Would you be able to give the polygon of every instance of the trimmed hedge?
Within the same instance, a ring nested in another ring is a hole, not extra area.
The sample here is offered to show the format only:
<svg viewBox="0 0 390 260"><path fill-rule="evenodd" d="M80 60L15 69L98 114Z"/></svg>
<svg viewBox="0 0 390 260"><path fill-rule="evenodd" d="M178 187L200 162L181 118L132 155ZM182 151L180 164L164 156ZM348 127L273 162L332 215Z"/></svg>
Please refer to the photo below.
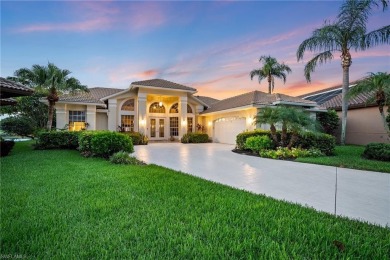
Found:
<svg viewBox="0 0 390 260"><path fill-rule="evenodd" d="M245 149L253 150L252 151L252 152L257 153L261 151L261 150L268 149L272 148L273 144L272 140L266 135L262 135L264 136L253 136L246 139L245 145Z"/></svg>
<svg viewBox="0 0 390 260"><path fill-rule="evenodd" d="M365 148L364 152L363 153L363 157L368 158L366 159L371 159L390 162L390 144L380 143L369 143Z"/></svg>
<svg viewBox="0 0 390 260"><path fill-rule="evenodd" d="M1 139L0 142L0 153L1 157L7 156L11 151L15 144L15 142L10 140L5 140Z"/></svg>
<svg viewBox="0 0 390 260"><path fill-rule="evenodd" d="M82 155L87 157L92 156L108 158L112 155L117 152L122 151L130 153L134 152L132 140L129 136L121 133L116 132L104 131L84 131L80 133L79 140L79 149Z"/></svg>
<svg viewBox="0 0 390 260"><path fill-rule="evenodd" d="M37 141L35 147L37 149L77 149L79 145L78 142L78 137L79 139L80 132L74 131L48 131L46 132L40 132L37 137Z"/></svg>
<svg viewBox="0 0 390 260"><path fill-rule="evenodd" d="M210 142L208 134L200 133L188 133L182 136L181 141L183 143L206 143Z"/></svg>
<svg viewBox="0 0 390 260"><path fill-rule="evenodd" d="M330 155L334 154L336 143L335 137L327 134L319 133L306 132L299 135L298 141L294 145L294 147L300 147L304 149L317 149L326 155ZM247 138L255 136L269 136L272 141L271 132L268 130L257 129L253 131L248 131L238 134L236 138L236 148L240 150L247 150L245 146L246 140ZM287 138L286 142L288 143L291 137L291 133L289 131L287 134ZM279 130L277 133L279 141L281 132ZM276 146L279 144L273 144Z"/></svg>

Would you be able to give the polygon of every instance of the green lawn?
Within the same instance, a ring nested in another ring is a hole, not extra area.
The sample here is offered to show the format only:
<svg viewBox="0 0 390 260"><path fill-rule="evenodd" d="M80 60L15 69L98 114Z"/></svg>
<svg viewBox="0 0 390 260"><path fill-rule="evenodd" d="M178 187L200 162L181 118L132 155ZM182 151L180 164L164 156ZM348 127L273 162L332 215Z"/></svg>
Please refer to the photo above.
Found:
<svg viewBox="0 0 390 260"><path fill-rule="evenodd" d="M340 258L385 259L390 256L390 229L337 217L299 206L238 190L153 165L143 166L132 166L114 165L102 159L87 159L80 156L77 151L58 150L48 151L33 151L29 146L30 142L17 143L10 156L1 158L1 255L21 255L27 258L50 259L54 258L71 259L81 258L94 259L127 259L136 258L159 259L223 259L228 258L263 259L335 259ZM340 250L334 244L335 240L342 242L346 250Z"/></svg>
<svg viewBox="0 0 390 260"><path fill-rule="evenodd" d="M364 146L358 146L348 145L346 146L336 146L335 156L320 157L315 158L311 157L302 158L298 158L294 161L301 162L310 163L324 165L334 166L348 168L364 170L384 172L390 173L390 163L382 161L370 160L366 159L361 156L365 148Z"/></svg>

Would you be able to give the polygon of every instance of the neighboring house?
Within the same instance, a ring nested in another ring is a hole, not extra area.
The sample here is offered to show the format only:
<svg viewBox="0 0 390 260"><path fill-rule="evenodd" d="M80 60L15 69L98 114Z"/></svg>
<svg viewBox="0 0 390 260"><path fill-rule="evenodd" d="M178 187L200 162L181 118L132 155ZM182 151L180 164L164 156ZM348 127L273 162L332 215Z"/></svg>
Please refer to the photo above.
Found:
<svg viewBox="0 0 390 260"><path fill-rule="evenodd" d="M349 100L347 119L346 139L346 143L349 144L365 145L371 142L382 142L389 143L389 137L385 129L376 103L367 103L369 95L365 94L361 94L356 97ZM336 110L340 118L341 118L342 93L342 87L339 86L334 87L310 93L300 96L304 99L315 101L324 107ZM340 126L336 133L336 137L340 138L341 128L341 120L340 121ZM355 85L351 85L350 88L354 86Z"/></svg>
<svg viewBox="0 0 390 260"><path fill-rule="evenodd" d="M295 97L279 94L269 94L259 91L255 91L219 101L213 98L193 95L198 91L193 88L161 79L132 82L128 89L102 88L90 88L88 92L84 92L73 95L62 95L56 105L57 128L67 127L71 130L79 130L85 128L89 130L136 131L144 133L151 140L167 140L172 136L177 139L182 137L185 133L195 132L198 124L202 125L205 131L212 137L215 142L234 144L236 135L242 131L254 129L253 118L262 107L283 104L302 107L314 113L318 110L318 105L314 102Z"/></svg>
<svg viewBox="0 0 390 260"><path fill-rule="evenodd" d="M16 101L11 97L25 96L29 96L33 94L33 89L27 87L19 83L0 77L0 106L8 105L12 105L16 104Z"/></svg>

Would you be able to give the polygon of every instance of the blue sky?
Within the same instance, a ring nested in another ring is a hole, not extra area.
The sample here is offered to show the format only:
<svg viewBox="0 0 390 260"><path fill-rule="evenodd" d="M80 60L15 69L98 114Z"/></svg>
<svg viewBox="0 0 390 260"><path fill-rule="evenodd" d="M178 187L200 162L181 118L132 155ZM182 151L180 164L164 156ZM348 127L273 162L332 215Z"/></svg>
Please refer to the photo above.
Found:
<svg viewBox="0 0 390 260"><path fill-rule="evenodd" d="M293 71L288 77L285 85L280 81L276 81L276 92L292 95L297 95L340 84L342 77L340 59L336 56L332 62L318 67L310 84L305 81L303 74L304 63L312 56L307 54L304 61L297 63L295 54L298 45L326 20L334 21L342 1L268 1L246 2L219 1L215 2L166 2L94 1L1 1L1 77L11 76L15 70L35 64L45 65L49 61L72 71L72 75L90 87L105 87L126 88L133 81L155 78L161 78L197 88L198 94L222 98L254 90L267 91L267 84L264 80L259 86L257 79L250 81L249 72L259 66L258 59L261 55L270 55L290 66ZM390 71L390 46L386 45L373 48L364 52L352 53L351 81L364 77L367 72ZM384 13L379 9L374 11L369 20L369 29L374 29L389 24L389 11Z"/></svg>

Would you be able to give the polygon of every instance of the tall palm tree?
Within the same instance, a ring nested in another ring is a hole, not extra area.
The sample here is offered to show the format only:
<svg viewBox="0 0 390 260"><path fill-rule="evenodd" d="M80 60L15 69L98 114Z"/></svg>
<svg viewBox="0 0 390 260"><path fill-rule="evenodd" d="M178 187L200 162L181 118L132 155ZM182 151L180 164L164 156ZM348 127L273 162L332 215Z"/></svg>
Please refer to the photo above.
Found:
<svg viewBox="0 0 390 260"><path fill-rule="evenodd" d="M303 59L303 56L306 51L315 52L320 51L305 65L304 72L307 82L311 82L311 74L315 69L317 65L325 63L333 59L333 53L340 53L341 61L341 65L343 70L342 107L342 122L341 143L345 144L348 103L347 96L349 85L349 71L352 61L350 50L361 51L365 50L376 45L389 43L390 39L390 25L385 26L376 30L367 33L367 21L373 6L379 5L376 0L347 0L342 5L336 21L332 23L325 23L323 27L314 30L311 37L303 41L299 46L296 54L298 61ZM382 0L383 9L386 10L388 0Z"/></svg>
<svg viewBox="0 0 390 260"><path fill-rule="evenodd" d="M378 106L379 112L383 121L384 126L387 132L389 132L388 126L386 121L386 117L384 113L384 105L390 105L390 74L386 72L379 72L377 73L370 73L368 77L359 82L353 87L349 90L348 97L349 98L358 96L360 94L368 94L372 96L366 101L370 103L375 101Z"/></svg>
<svg viewBox="0 0 390 260"><path fill-rule="evenodd" d="M280 64L276 59L270 56L260 56L259 60L263 65L261 68L253 70L250 73L251 80L253 80L253 77L258 76L258 80L260 84L261 80L266 78L268 82L269 86L269 88L268 93L271 94L274 90L274 81L275 77L283 80L285 84L286 80L287 74L291 72L291 68L283 63Z"/></svg>
<svg viewBox="0 0 390 260"><path fill-rule="evenodd" d="M68 70L62 70L52 63L49 62L47 66L33 65L31 69L25 68L20 69L15 71L14 75L18 81L25 82L29 86L34 87L37 91L45 94L49 104L48 107L48 116L47 129L51 130L52 126L54 111L55 104L59 99L59 94L64 93L69 93L79 91L88 91L87 86L81 84L80 81L73 77L69 77L70 71Z"/></svg>

